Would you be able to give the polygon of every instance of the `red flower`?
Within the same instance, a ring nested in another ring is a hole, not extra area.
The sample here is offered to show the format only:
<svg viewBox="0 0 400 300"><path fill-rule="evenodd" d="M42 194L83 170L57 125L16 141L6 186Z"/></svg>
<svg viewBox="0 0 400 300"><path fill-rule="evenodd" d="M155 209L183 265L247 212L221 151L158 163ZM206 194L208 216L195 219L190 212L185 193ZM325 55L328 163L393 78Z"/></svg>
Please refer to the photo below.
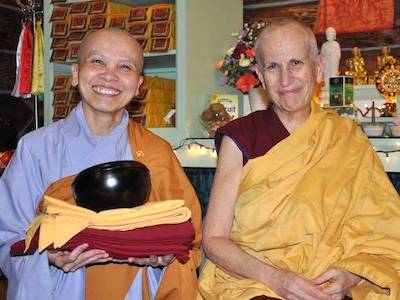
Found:
<svg viewBox="0 0 400 300"><path fill-rule="evenodd" d="M255 57L256 52L255 48L252 48L245 51L245 53L246 57L251 58Z"/></svg>
<svg viewBox="0 0 400 300"><path fill-rule="evenodd" d="M241 91L241 92L245 94L248 93L249 90L259 83L258 79L251 73L247 73L238 78L235 87Z"/></svg>
<svg viewBox="0 0 400 300"><path fill-rule="evenodd" d="M239 42L235 48L231 56L235 59L238 60L241 58L241 54L245 54L245 53L247 49L244 43Z"/></svg>

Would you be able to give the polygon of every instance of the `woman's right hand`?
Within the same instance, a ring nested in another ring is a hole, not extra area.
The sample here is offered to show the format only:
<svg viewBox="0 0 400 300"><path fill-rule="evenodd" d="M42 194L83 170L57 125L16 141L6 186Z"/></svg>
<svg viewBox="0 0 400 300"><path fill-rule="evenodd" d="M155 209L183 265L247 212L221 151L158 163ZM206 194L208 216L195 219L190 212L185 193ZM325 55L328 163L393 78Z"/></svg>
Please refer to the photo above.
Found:
<svg viewBox="0 0 400 300"><path fill-rule="evenodd" d="M290 300L332 300L331 296L320 289L309 280L296 273L288 271L276 269L276 273L272 275L267 285L279 295L285 299Z"/></svg>
<svg viewBox="0 0 400 300"><path fill-rule="evenodd" d="M61 269L65 272L73 272L82 267L92 264L99 263L103 263L108 262L113 260L106 251L102 250L95 249L84 251L90 246L87 244L83 244L78 246L71 252L67 251L48 251L48 259L50 264L57 267Z"/></svg>

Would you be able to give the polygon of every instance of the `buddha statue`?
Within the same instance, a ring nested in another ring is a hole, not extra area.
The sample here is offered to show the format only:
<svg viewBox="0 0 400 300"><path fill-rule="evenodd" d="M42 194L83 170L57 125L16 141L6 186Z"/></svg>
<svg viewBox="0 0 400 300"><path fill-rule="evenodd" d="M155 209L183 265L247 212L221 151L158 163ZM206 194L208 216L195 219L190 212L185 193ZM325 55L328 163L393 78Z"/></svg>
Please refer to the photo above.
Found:
<svg viewBox="0 0 400 300"><path fill-rule="evenodd" d="M360 49L357 47L353 47L353 56L345 60L347 68L347 70L345 71L345 75L354 77L354 84L357 85L365 84L367 81L367 72L365 69L365 63L363 58L361 55Z"/></svg>
<svg viewBox="0 0 400 300"><path fill-rule="evenodd" d="M382 54L379 56L377 56L377 68L376 73L378 73L381 68L387 63L391 61L393 61L396 59L391 55L390 54L390 49L388 46L384 46L382 49Z"/></svg>
<svg viewBox="0 0 400 300"><path fill-rule="evenodd" d="M325 32L327 41L323 43L321 49L321 53L324 58L325 63L324 64L324 83L326 88L329 89L329 80L331 77L335 77L339 75L339 66L341 54L340 44L336 40L336 30L332 27L328 27Z"/></svg>

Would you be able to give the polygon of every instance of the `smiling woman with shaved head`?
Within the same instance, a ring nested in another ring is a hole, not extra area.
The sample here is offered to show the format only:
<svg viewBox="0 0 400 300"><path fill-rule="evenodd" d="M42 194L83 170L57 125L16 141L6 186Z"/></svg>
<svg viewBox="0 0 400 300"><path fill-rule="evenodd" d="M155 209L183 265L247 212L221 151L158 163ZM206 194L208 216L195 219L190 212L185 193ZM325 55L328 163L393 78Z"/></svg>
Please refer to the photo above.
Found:
<svg viewBox="0 0 400 300"><path fill-rule="evenodd" d="M199 249L201 237L201 215L199 203L194 191L168 143L130 119L125 107L139 91L142 82L143 52L137 41L126 32L114 29L107 29L90 33L81 45L77 63L72 65L72 85L78 87L83 101L64 119L28 134L19 141L14 157L0 180L0 267L8 279L8 299L172 299L194 299L197 292L196 268L199 264ZM170 253L162 256L129 257L125 260L113 259L106 250L90 249L87 242L70 251L44 251L21 257L10 257L10 246L17 240L24 238L25 230L35 217L35 210L44 195L72 202L71 184L76 174L89 167L106 162L122 160L137 160L146 165L150 172L151 184L150 201L182 199L191 212L191 219L194 229L193 247L188 254L188 261L182 263Z"/></svg>

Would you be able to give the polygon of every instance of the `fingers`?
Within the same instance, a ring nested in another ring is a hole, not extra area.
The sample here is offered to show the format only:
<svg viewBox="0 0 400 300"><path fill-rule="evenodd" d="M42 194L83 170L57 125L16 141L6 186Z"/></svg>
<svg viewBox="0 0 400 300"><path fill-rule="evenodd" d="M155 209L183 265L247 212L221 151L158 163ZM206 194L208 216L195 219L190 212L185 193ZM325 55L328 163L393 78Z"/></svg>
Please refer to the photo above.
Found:
<svg viewBox="0 0 400 300"><path fill-rule="evenodd" d="M316 285L321 285L328 282L333 280L336 277L337 273L335 269L331 268L329 268L329 269L312 280L312 283Z"/></svg>
<svg viewBox="0 0 400 300"><path fill-rule="evenodd" d="M127 259L128 264L129 263L130 263L141 266L162 267L164 267L172 263L175 258L176 257L172 254L168 254L170 255L160 256L151 255L147 258L143 258L131 257ZM122 261L125 262L127 262L126 261Z"/></svg>
<svg viewBox="0 0 400 300"><path fill-rule="evenodd" d="M108 253L103 250L93 249L88 251L84 251L90 246L87 244L83 244L78 246L71 252L65 251L56 251L48 253L50 263L60 268L65 272L72 272L84 266L95 263L107 262L113 259L109 257Z"/></svg>
<svg viewBox="0 0 400 300"><path fill-rule="evenodd" d="M75 261L70 264L65 266L70 268L70 272L73 272L82 267L96 263L107 262L112 260L106 252L102 250L91 250L84 253L77 257L76 261Z"/></svg>

